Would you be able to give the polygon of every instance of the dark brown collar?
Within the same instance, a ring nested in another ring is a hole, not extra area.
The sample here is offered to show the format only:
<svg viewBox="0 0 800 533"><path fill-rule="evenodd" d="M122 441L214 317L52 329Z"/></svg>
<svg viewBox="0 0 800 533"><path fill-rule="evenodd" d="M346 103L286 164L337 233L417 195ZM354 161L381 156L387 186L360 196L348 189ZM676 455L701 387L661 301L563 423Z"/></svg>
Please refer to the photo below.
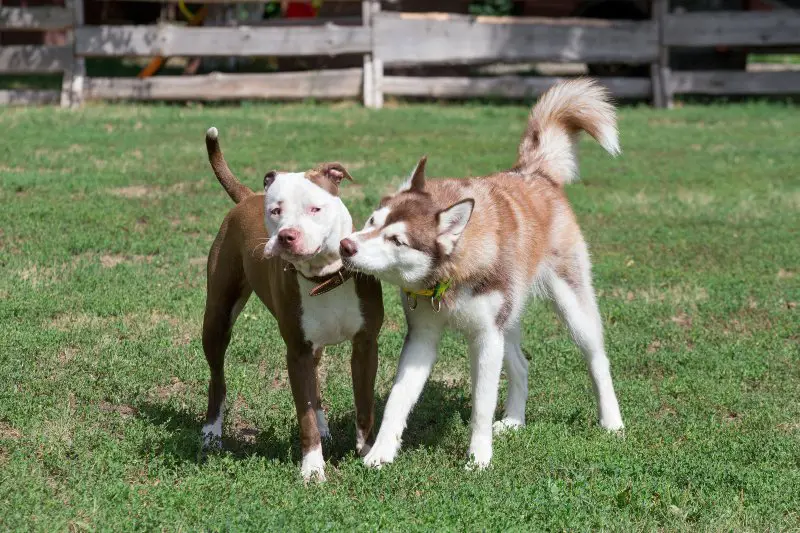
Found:
<svg viewBox="0 0 800 533"><path fill-rule="evenodd" d="M304 275L292 265L288 263L283 270L292 270L305 279L317 285L309 291L309 296L317 296L331 291L341 286L353 276L353 272L343 268L331 274L326 276L308 277Z"/></svg>

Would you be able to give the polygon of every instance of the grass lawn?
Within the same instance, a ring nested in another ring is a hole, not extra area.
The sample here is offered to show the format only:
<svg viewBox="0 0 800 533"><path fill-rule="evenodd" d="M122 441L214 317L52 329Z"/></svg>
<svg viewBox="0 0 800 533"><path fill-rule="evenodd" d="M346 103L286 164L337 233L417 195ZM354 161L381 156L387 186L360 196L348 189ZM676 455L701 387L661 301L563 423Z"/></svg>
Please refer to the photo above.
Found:
<svg viewBox="0 0 800 533"><path fill-rule="evenodd" d="M380 471L366 470L355 455L348 348L334 347L324 360L324 396L334 440L326 450L328 483L305 487L300 478L298 433L280 338L270 314L252 297L236 327L227 362L230 413L225 422L225 451L197 461L208 374L199 337L205 293L205 255L230 202L208 167L203 139L207 126L217 125L228 161L241 179L256 188L269 168L304 170L324 160L342 160L358 181L344 186L344 197L359 226L378 201L427 152L429 175L475 175L509 167L526 120L527 107L405 105L373 113L351 103L335 105L153 106L90 106L74 113L51 108L0 110L0 530L329 530L668 529L755 530L800 528L800 354L797 303L800 299L800 166L800 109L776 104L689 106L671 111L624 107L620 122L623 156L613 160L588 140L580 151L583 181L567 189L593 252L595 277L618 394L627 428L623 439L598 429L588 376L578 351L547 306L535 304L526 315L524 348L531 360L528 427L496 440L493 468L481 473L464 471L470 405L468 360L460 337L446 337L439 362L412 417L398 461ZM379 417L393 377L405 327L396 292L388 288L378 381Z"/></svg>

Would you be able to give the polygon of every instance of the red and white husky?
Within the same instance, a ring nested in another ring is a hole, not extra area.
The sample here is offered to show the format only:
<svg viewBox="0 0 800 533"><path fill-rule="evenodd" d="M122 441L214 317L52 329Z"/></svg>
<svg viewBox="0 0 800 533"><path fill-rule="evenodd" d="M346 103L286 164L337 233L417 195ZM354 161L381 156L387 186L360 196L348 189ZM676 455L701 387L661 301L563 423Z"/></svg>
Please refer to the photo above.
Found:
<svg viewBox="0 0 800 533"><path fill-rule="evenodd" d="M341 254L346 266L400 286L405 294L404 303L408 332L377 440L364 460L371 467L394 461L409 413L419 396L436 359L439 341L445 327L453 327L465 333L469 345L473 403L469 455L478 468L491 463L493 418L497 402L499 379L504 362L510 384L504 418L493 425L496 432L524 425L529 365L521 349L520 321L527 302L534 295L552 300L586 359L598 405L600 425L612 431L624 428L603 342L603 331L592 285L590 258L583 238L562 186L578 178L574 143L580 130L590 133L612 156L619 153L615 113L605 90L587 78L557 84L543 95L531 112L516 164L509 170L484 177L425 181L423 157L409 179L395 195L383 199L364 227L341 242Z"/></svg>

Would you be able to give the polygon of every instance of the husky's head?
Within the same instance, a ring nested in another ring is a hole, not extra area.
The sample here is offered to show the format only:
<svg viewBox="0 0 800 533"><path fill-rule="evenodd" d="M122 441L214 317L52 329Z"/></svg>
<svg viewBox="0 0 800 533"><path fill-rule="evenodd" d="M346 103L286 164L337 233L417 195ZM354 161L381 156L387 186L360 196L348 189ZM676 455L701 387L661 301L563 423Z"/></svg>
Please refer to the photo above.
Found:
<svg viewBox="0 0 800 533"><path fill-rule="evenodd" d="M339 185L343 179L352 179L343 166L337 163L327 163L307 172L268 172L264 179L265 195L264 199L265 221L270 237L263 251L266 257L278 255L296 266L330 254L338 255L339 240L352 231L352 218L338 195Z"/></svg>
<svg viewBox="0 0 800 533"><path fill-rule="evenodd" d="M411 176L395 195L383 199L379 207L368 219L364 228L341 241L340 253L345 266L374 276L387 282L409 288L424 288L434 283L441 267L453 253L470 219L474 205L473 198L461 199L442 209L426 189L424 169L426 160L423 156Z"/></svg>

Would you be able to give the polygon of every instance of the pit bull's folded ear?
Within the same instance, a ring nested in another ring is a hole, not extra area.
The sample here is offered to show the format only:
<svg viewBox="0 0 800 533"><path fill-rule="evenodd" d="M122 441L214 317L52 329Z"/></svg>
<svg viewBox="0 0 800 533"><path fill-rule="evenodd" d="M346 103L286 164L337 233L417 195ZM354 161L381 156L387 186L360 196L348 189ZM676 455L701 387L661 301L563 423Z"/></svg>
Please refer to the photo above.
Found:
<svg viewBox="0 0 800 533"><path fill-rule="evenodd" d="M319 169L324 177L334 182L337 186L345 179L353 181L352 177L342 164L335 162L323 164Z"/></svg>
<svg viewBox="0 0 800 533"><path fill-rule="evenodd" d="M345 179L353 181L352 177L342 164L335 162L321 164L321 165L306 173L306 177L315 184L335 196L339 196L339 184Z"/></svg>

